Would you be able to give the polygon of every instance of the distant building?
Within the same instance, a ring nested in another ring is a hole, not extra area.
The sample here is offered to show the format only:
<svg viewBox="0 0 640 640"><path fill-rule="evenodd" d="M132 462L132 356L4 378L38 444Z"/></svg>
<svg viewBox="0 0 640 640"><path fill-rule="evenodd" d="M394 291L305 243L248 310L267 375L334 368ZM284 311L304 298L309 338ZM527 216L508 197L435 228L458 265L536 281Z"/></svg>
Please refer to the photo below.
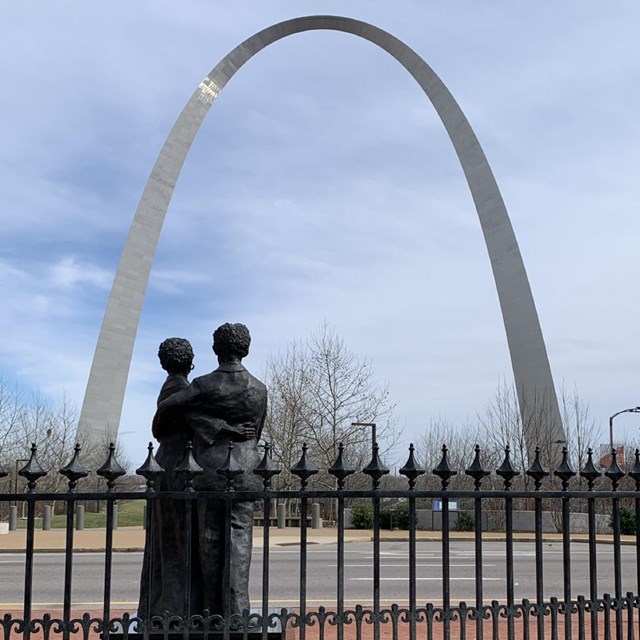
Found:
<svg viewBox="0 0 640 640"><path fill-rule="evenodd" d="M610 444L600 444L599 449L600 457L598 463L601 469L606 470L611 465L612 459ZM616 452L616 459L619 466L624 469L625 457L625 446L621 444L614 444L614 448Z"/></svg>

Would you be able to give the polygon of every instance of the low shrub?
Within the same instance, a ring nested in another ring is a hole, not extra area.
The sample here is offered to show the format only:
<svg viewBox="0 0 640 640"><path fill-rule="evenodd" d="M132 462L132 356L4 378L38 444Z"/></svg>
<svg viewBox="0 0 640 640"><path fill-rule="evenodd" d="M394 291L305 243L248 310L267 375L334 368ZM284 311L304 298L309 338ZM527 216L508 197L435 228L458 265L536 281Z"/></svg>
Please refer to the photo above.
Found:
<svg viewBox="0 0 640 640"><path fill-rule="evenodd" d="M370 503L362 502L352 505L351 510L351 524L356 529L373 529L373 507Z"/></svg>
<svg viewBox="0 0 640 640"><path fill-rule="evenodd" d="M401 529L405 530L409 528L409 507L407 502L399 502L394 505L382 508L380 515L381 528L390 530L395 529Z"/></svg>
<svg viewBox="0 0 640 640"><path fill-rule="evenodd" d="M620 507L620 526L621 534L626 535L636 535L636 520L635 511L629 507ZM613 519L612 516L609 520L609 527L613 528Z"/></svg>
<svg viewBox="0 0 640 640"><path fill-rule="evenodd" d="M404 502L399 502L393 505L380 507L380 529L408 529L409 525L409 510L408 503ZM351 523L354 528L359 529L372 529L374 525L373 504L365 502L355 503L351 508Z"/></svg>
<svg viewBox="0 0 640 640"><path fill-rule="evenodd" d="M475 526L474 518L468 513L464 512L459 512L457 520L454 528L457 531L473 531Z"/></svg>

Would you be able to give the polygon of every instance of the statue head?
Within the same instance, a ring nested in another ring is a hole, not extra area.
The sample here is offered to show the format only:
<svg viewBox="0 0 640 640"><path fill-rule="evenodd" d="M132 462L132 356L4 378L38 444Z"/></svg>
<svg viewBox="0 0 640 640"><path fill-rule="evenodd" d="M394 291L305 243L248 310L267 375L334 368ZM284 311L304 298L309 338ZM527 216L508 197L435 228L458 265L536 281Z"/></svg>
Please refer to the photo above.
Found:
<svg viewBox="0 0 640 640"><path fill-rule="evenodd" d="M240 360L248 354L251 338L248 328L244 324L238 323L226 323L217 328L213 335L213 348L214 352L218 357L219 361Z"/></svg>
<svg viewBox="0 0 640 640"><path fill-rule="evenodd" d="M186 376L193 368L192 362L194 357L192 347L189 341L183 338L173 337L165 340L159 345L158 355L162 368L170 374L182 373Z"/></svg>

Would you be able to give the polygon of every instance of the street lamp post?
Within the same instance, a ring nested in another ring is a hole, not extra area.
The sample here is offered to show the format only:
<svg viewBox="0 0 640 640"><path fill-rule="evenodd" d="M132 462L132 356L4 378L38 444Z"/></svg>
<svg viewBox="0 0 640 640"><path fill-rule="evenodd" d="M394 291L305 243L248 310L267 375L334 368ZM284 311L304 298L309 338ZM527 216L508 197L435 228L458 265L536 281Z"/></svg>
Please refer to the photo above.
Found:
<svg viewBox="0 0 640 640"><path fill-rule="evenodd" d="M376 423L362 422L352 422L351 425L353 427L370 427L372 430L372 456L375 451L375 447L377 443L377 430L376 432L377 427Z"/></svg>
<svg viewBox="0 0 640 640"><path fill-rule="evenodd" d="M614 450L613 435L613 422L614 418L621 414L626 413L640 413L640 405L632 408L622 410L615 413L609 418L609 424L610 446L612 452Z"/></svg>

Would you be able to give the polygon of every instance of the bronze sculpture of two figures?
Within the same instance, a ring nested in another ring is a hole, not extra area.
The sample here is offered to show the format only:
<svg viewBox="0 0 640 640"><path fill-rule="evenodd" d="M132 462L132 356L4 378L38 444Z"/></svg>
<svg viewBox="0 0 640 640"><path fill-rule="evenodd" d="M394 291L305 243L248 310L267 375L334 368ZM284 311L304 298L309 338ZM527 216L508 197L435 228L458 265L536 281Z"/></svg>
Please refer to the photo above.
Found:
<svg viewBox="0 0 640 640"><path fill-rule="evenodd" d="M160 344L159 359L168 376L160 392L152 429L154 437L161 443L155 458L166 472L157 485L160 491L183 491L184 483L174 472L185 456L186 442L193 442L193 455L204 471L193 479L195 491L223 491L226 487L225 478L215 472L225 463L232 442L235 461L245 472L236 478L236 490L261 490L261 480L251 472L260 461L257 445L266 416L267 392L265 385L249 373L240 362L249 352L250 333L243 324L224 324L213 333L213 346L219 365L217 369L188 383L188 374L192 369L193 352L188 341L180 338L171 338ZM225 542L230 550L229 595L231 614L240 614L249 608L248 585L251 556L254 501L233 500L231 510L231 522L227 523L224 500L199 497L196 501L161 499L155 501L152 516L153 545L145 550L142 576L139 616L160 616L167 613L185 618L208 610L210 614L223 614L224 598L222 580L225 563ZM184 522L187 509L191 509L191 544L187 544ZM184 602L187 589L190 593L190 603ZM230 541L225 540L226 531L230 531Z"/></svg>

